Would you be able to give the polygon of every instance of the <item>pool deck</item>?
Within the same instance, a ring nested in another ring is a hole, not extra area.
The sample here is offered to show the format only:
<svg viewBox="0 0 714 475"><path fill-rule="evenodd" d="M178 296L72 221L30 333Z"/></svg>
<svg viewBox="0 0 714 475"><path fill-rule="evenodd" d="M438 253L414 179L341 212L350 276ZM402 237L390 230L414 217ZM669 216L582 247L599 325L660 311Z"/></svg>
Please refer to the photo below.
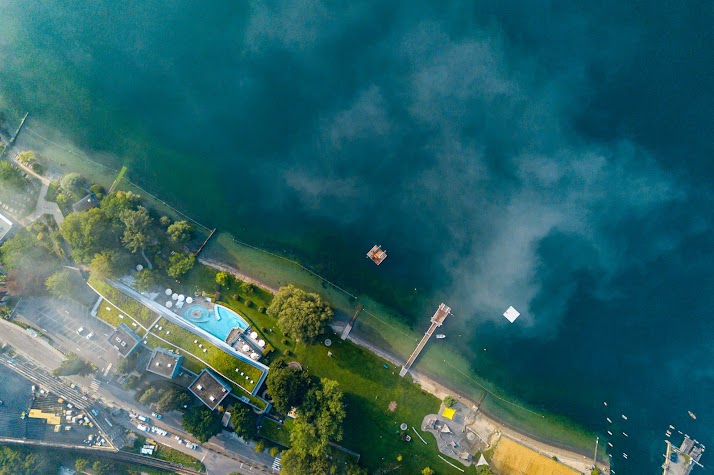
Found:
<svg viewBox="0 0 714 475"><path fill-rule="evenodd" d="M173 323L207 340L218 348L248 364L249 364L260 370L262 374L254 388L250 394L255 396L258 390L267 376L268 367L262 363L252 360L236 350L224 341L193 324L159 303L147 297L128 286L120 282L112 280L106 280L110 285L126 295L138 301L153 311L166 318Z"/></svg>

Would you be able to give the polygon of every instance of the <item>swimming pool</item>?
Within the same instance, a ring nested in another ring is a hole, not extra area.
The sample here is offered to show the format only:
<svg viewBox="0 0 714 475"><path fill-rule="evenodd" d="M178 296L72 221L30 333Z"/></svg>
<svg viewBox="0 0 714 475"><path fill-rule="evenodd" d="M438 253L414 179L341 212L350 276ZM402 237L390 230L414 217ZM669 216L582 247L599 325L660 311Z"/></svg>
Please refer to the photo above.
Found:
<svg viewBox="0 0 714 475"><path fill-rule="evenodd" d="M243 330L247 329L249 325L240 315L225 307L218 305L214 305L214 309L210 310L199 304L194 304L187 307L181 312L180 316L185 320L192 323L208 333L224 341L225 341L232 329L237 327Z"/></svg>

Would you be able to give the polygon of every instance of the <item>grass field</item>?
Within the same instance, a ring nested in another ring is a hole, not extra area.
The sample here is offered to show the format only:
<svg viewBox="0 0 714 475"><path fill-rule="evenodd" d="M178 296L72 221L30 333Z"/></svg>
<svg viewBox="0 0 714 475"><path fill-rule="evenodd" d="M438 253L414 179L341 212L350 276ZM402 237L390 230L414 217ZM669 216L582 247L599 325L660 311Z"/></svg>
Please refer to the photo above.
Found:
<svg viewBox="0 0 714 475"><path fill-rule="evenodd" d="M261 423L261 427L259 431L259 435L286 448L290 448L290 430L294 422L291 418L286 419L285 423L281 424L269 418L264 418Z"/></svg>
<svg viewBox="0 0 714 475"><path fill-rule="evenodd" d="M122 315L127 315L147 330L151 325L159 316L137 301L125 295L110 285L100 278L90 277L88 283L104 297L121 310ZM129 325L133 330L136 327ZM115 323L109 323L115 326Z"/></svg>
<svg viewBox="0 0 714 475"><path fill-rule="evenodd" d="M112 326L115 327L122 323L126 325L139 336L142 337L146 334L146 329L139 324L138 322L128 315L122 312L110 302L103 299L97 310L97 317L108 323Z"/></svg>
<svg viewBox="0 0 714 475"><path fill-rule="evenodd" d="M496 446L491 462L492 467L496 470L499 475L519 475L523 473L530 475L579 475L579 472L557 461L523 446L506 437L502 436Z"/></svg>

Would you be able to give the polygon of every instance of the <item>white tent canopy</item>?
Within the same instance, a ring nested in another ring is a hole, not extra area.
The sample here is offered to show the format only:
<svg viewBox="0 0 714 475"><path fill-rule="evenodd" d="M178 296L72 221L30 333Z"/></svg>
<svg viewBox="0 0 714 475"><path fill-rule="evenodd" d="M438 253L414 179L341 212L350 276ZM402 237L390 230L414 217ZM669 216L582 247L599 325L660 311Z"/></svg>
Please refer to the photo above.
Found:
<svg viewBox="0 0 714 475"><path fill-rule="evenodd" d="M183 301L185 300L185 296L182 294L181 293L178 297L178 300L182 302Z"/></svg>
<svg viewBox="0 0 714 475"><path fill-rule="evenodd" d="M171 301L167 301L165 306L168 308L171 308L173 304Z"/></svg>
<svg viewBox="0 0 714 475"><path fill-rule="evenodd" d="M177 293L173 293L171 297L173 299L171 300L176 300L178 299L178 295Z"/></svg>
<svg viewBox="0 0 714 475"><path fill-rule="evenodd" d="M511 323L515 322L515 321L520 315L520 314L514 307L510 306L509 307L503 314L504 317Z"/></svg>
<svg viewBox="0 0 714 475"><path fill-rule="evenodd" d="M193 298L189 296L189 297L186 298L186 302L189 304L191 304L193 302Z"/></svg>
<svg viewBox="0 0 714 475"><path fill-rule="evenodd" d="M262 348L263 347L264 347L266 343L265 342L265 341L261 339L261 340L258 341L258 346Z"/></svg>
<svg viewBox="0 0 714 475"><path fill-rule="evenodd" d="M165 291L165 295L170 296L172 293L172 289L168 288Z"/></svg>

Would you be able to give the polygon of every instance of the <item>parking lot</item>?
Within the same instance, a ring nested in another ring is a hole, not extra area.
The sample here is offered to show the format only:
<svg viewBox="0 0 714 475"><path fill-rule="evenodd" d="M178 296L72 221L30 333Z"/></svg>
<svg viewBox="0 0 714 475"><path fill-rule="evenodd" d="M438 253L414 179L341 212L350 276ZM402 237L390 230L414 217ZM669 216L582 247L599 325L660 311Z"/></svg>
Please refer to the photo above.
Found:
<svg viewBox="0 0 714 475"><path fill-rule="evenodd" d="M43 297L23 299L17 309L15 316L40 330L54 341L54 344L66 352L74 353L93 363L103 372L109 364L115 365L119 358L118 352L108 343L108 338L113 329L107 324L89 315L89 309L71 300ZM78 334L79 327L83 328L82 334ZM90 339L86 338L90 333L94 334Z"/></svg>

